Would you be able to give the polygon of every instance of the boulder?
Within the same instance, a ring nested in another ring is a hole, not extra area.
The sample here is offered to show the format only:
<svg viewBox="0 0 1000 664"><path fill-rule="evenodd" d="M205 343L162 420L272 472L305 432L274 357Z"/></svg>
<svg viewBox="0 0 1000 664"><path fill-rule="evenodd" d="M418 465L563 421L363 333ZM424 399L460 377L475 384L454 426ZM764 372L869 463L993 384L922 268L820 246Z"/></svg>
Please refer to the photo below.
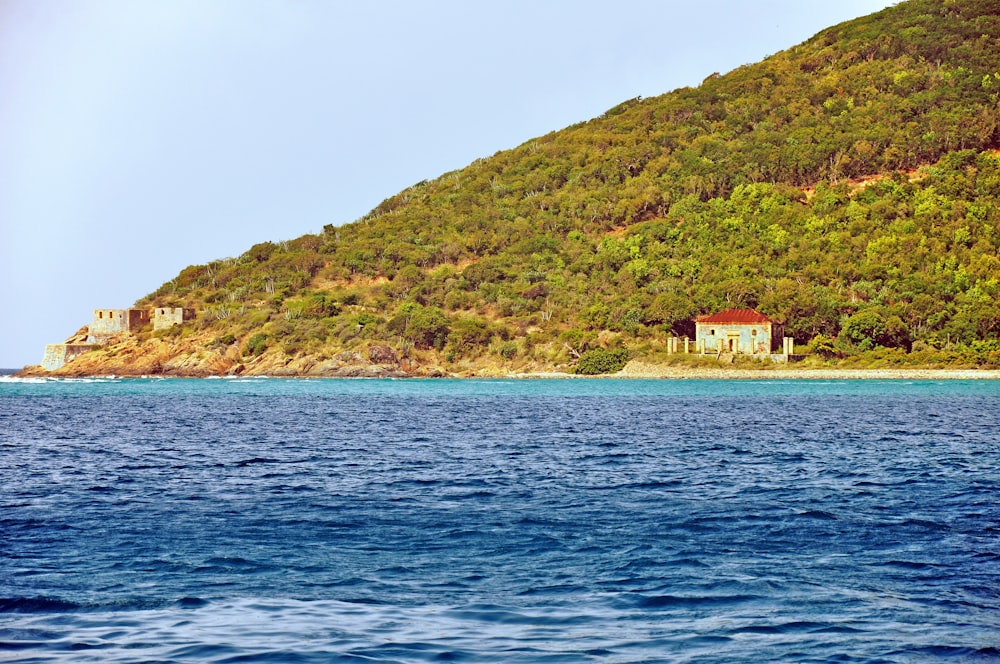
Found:
<svg viewBox="0 0 1000 664"><path fill-rule="evenodd" d="M388 346L384 345L373 345L368 350L369 359L373 364L384 365L392 365L394 366L399 364L399 360L395 350Z"/></svg>

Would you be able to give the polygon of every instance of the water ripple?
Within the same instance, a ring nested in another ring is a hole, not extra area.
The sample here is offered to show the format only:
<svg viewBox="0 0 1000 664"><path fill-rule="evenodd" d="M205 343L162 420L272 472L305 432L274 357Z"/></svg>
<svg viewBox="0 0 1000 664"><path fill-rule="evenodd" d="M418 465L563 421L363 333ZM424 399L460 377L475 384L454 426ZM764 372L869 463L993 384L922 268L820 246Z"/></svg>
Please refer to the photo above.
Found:
<svg viewBox="0 0 1000 664"><path fill-rule="evenodd" d="M1000 387L980 383L731 383L707 381L115 381L98 382L5 382L0 385L0 469L0 657L37 662L441 661L496 662L974 661L996 659L1000 598L1000 503Z"/></svg>

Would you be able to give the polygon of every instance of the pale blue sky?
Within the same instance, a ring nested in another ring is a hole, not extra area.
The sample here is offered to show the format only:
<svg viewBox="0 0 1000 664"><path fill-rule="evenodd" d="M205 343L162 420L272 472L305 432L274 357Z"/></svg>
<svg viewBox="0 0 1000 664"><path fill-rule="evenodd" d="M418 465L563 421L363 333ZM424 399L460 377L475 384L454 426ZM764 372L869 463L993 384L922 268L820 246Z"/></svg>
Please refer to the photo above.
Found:
<svg viewBox="0 0 1000 664"><path fill-rule="evenodd" d="M291 238L353 220L404 187L598 114L627 99L697 85L712 72L725 72L801 42L827 26L895 4L884 0L760 0L551 2L536 0L483 3L457 1L352 3L314 0L0 0L0 349L0 368L40 363L45 343L60 342L90 320L93 308L125 308L188 266L242 253L256 242Z"/></svg>

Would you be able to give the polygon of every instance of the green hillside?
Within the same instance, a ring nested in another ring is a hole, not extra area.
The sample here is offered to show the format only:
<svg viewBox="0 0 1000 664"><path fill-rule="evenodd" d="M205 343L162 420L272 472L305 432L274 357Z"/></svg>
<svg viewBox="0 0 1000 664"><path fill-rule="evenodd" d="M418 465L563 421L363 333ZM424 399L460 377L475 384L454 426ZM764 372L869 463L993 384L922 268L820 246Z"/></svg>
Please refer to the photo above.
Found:
<svg viewBox="0 0 1000 664"><path fill-rule="evenodd" d="M1000 363L1000 155L1000 4L994 0L910 0L878 13L830 28L800 45L724 75L712 74L700 86L622 103L599 117L538 138L392 195L358 221L292 240L258 244L239 257L190 267L137 304L148 306L187 306L199 309L198 326L168 333L209 335L220 346L238 346L243 357L269 355L325 357L387 345L399 354L429 353L444 367L491 360L540 367L566 365L587 348L625 346L635 355L655 354L668 334L693 335L692 316L729 307L753 307L784 324L786 332L828 354L852 354L883 346L929 353L941 348L986 365Z"/></svg>

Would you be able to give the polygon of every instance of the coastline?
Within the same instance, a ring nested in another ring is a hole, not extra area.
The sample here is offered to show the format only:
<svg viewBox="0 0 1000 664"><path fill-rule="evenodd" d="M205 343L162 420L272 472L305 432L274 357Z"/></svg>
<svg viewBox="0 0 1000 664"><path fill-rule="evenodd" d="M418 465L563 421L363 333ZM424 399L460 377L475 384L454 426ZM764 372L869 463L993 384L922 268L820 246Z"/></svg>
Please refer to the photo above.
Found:
<svg viewBox="0 0 1000 664"><path fill-rule="evenodd" d="M410 366L370 364L345 365L292 363L284 366L256 366L242 371L222 370L218 367L152 364L126 362L110 363L90 363L74 362L64 369L48 371L37 365L25 367L12 374L11 378L212 378L421 378L582 379L713 380L1000 380L1000 369L947 369L919 367L867 369L828 367L805 367L801 365L780 365L764 368L745 368L728 365L712 366L670 365L631 359L620 372L609 374L585 375L546 369L515 371L496 365L451 372L440 366Z"/></svg>
<svg viewBox="0 0 1000 664"><path fill-rule="evenodd" d="M963 366L905 364L894 362L895 357L858 358L855 362L824 362L822 358L806 356L795 362L776 363L756 361L711 361L713 356L675 357L653 355L631 359L619 372L592 376L572 373L571 367L532 358L515 363L492 355L484 355L447 362L436 352L414 350L401 358L387 346L346 350L331 356L300 353L294 356L273 352L247 356L236 343L222 346L203 336L180 339L154 337L145 339L124 332L107 343L70 359L61 367L49 370L39 365L27 365L12 375L19 378L177 377L182 378L265 377L298 378L448 378L557 379L574 378L747 380L1000 380L1000 369Z"/></svg>
<svg viewBox="0 0 1000 664"><path fill-rule="evenodd" d="M809 380L1000 380L1000 369L946 369L924 368L858 369L832 368L781 368L755 369L669 366L632 360L621 371L611 374L585 375L556 371L507 372L494 370L453 373L438 370L404 373L383 367L373 366L348 372L325 373L261 372L243 374L175 371L146 373L128 371L120 372L50 372L30 366L5 377L10 378L43 378L62 379L85 378L198 378L204 379L235 378L273 378L294 379L341 378L370 379L381 378L404 379L450 378L455 379L584 379L655 380L749 380L764 381Z"/></svg>
<svg viewBox="0 0 1000 664"><path fill-rule="evenodd" d="M673 367L633 361L612 377L628 378L671 379L727 379L750 380L996 380L1000 379L1000 370L990 369L935 369L925 368L857 369L825 368L786 368L758 369Z"/></svg>

